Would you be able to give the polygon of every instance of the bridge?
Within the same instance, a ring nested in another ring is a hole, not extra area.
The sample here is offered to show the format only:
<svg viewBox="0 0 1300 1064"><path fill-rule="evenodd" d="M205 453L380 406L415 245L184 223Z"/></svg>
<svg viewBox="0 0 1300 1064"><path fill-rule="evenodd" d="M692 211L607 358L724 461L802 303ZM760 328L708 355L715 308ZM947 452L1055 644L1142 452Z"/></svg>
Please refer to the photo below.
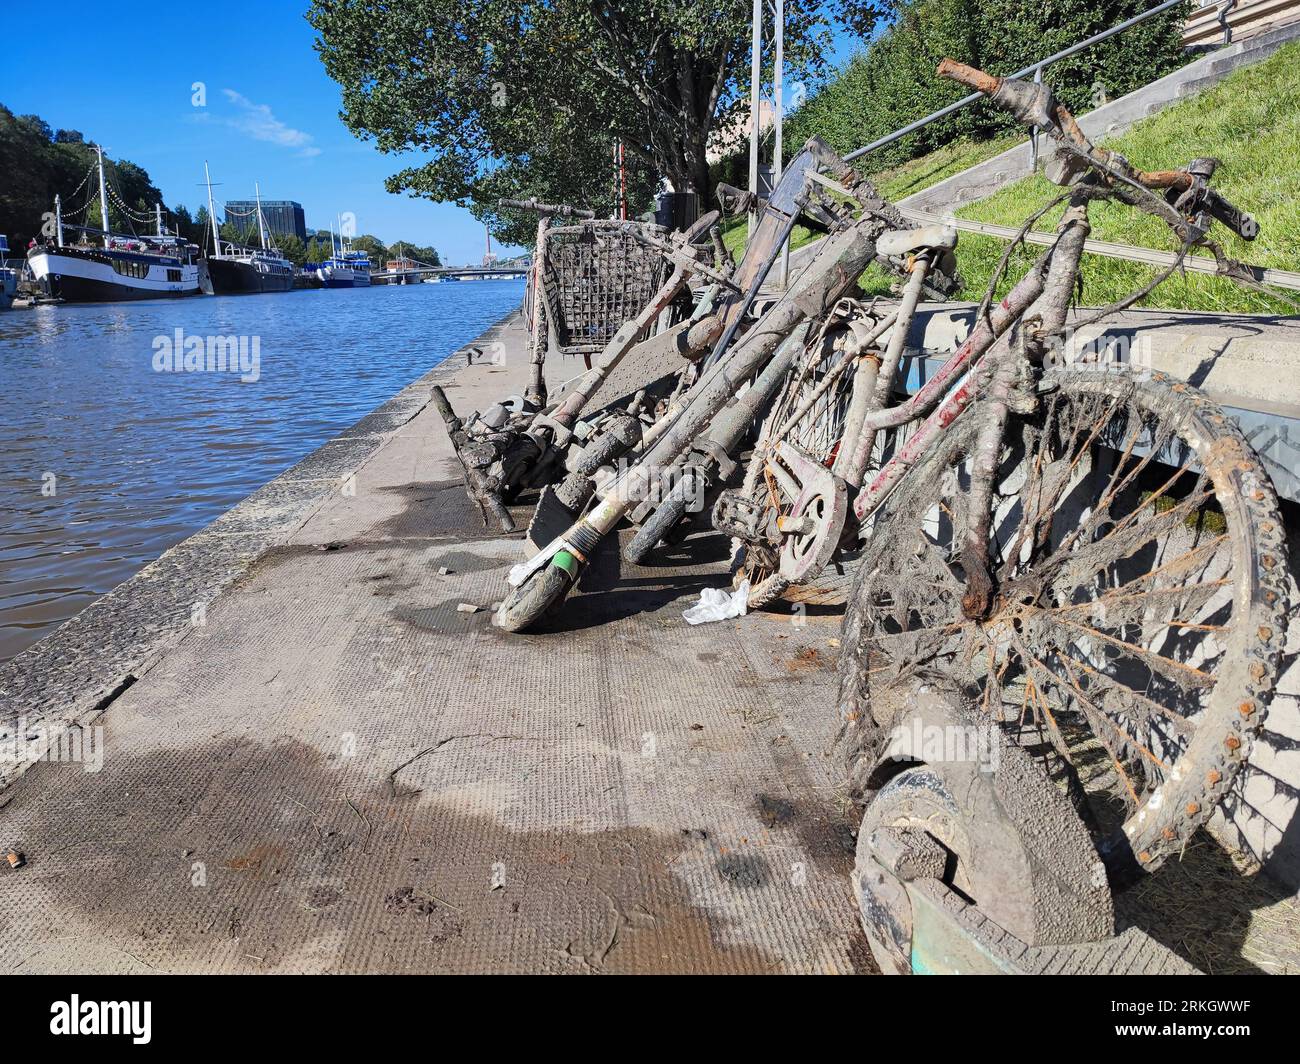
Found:
<svg viewBox="0 0 1300 1064"><path fill-rule="evenodd" d="M531 268L531 259L525 258L507 263L488 266L433 266L423 263L418 263L413 267L403 270L402 274L408 277L416 277L420 280L435 278L439 280L453 280L495 278L513 278L526 279ZM382 270L372 273L372 281L390 283L389 278L394 276Z"/></svg>

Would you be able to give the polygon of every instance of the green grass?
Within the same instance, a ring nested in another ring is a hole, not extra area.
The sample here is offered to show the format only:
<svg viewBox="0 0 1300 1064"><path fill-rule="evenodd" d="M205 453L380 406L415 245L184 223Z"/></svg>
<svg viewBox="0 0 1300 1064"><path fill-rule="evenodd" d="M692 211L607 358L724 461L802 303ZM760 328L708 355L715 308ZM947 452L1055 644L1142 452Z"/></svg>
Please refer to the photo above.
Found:
<svg viewBox="0 0 1300 1064"><path fill-rule="evenodd" d="M724 219L721 226L724 245L737 264L743 255L747 240L747 215ZM791 233L791 250L797 249L818 238L819 234L797 223Z"/></svg>
<svg viewBox="0 0 1300 1064"><path fill-rule="evenodd" d="M1025 138L1018 135L1008 135L981 141L964 138L896 167L870 174L879 191L889 199L896 201L920 191L997 155L1013 147Z"/></svg>
<svg viewBox="0 0 1300 1064"><path fill-rule="evenodd" d="M1253 242L1244 242L1216 223L1211 234L1230 256L1261 267L1300 271L1300 51L1300 43L1285 47L1263 62L1235 72L1218 85L1130 127L1123 135L1102 140L1141 168L1151 170L1178 168L1199 155L1221 159L1213 184L1241 208L1257 216L1261 235ZM1023 140L1016 134L981 142L961 140L904 164L872 175L881 193L897 201L994 156ZM1140 304L1149 307L1224 312L1294 313L1293 307L1207 274L1175 273ZM1102 202L1089 209L1093 238L1176 252L1176 240L1165 224L1128 206ZM1062 191L1039 175L1017 182L957 212L959 217L1018 228L1030 214ZM1088 255L1084 256L1082 303L1098 307L1116 301L1149 282L1158 271L1150 267ZM1006 245L1002 240L962 233L957 256L965 287L955 298L979 300ZM1042 249L1030 244L1015 251L1002 292L1019 277ZM862 287L871 295L888 293L894 278L875 265L862 276ZM738 258L746 242L744 220L730 222L723 239ZM1060 209L1040 220L1036 228L1049 233L1060 218ZM799 226L794 247L809 242L814 236Z"/></svg>
<svg viewBox="0 0 1300 1064"><path fill-rule="evenodd" d="M1230 256L1258 266L1296 270L1300 264L1300 74L1300 45L1290 45L1263 62L1237 71L1213 88L1142 121L1118 137L1102 141L1145 170L1176 168L1201 155L1222 160L1213 182L1231 201L1258 217L1261 235L1253 242L1245 242L1216 224L1212 234ZM1174 274L1148 297L1143 306L1225 312L1290 312L1289 306L1207 274ZM1163 250L1177 251L1177 242L1164 222L1114 202L1091 207L1092 238ZM1039 175L1014 183L990 197L957 211L959 217L1017 227L1035 210L1060 191ZM1088 255L1084 256L1082 303L1099 307L1119 299L1147 283L1158 272L1150 267ZM1006 242L962 233L958 251L959 268L966 280L965 298L981 297ZM1014 280L1042 249L1031 246L1018 250L1009 273ZM1039 221L1037 229L1050 232L1060 215L1059 210Z"/></svg>

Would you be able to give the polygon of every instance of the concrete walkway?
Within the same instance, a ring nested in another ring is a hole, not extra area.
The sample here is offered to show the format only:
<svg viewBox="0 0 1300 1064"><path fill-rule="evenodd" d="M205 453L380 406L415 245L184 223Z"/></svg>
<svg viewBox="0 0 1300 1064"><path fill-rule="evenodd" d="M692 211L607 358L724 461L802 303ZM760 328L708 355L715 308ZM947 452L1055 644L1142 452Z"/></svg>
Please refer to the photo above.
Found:
<svg viewBox="0 0 1300 1064"><path fill-rule="evenodd" d="M357 467L342 478L321 452L239 510L181 547L0 673L6 714L102 727L102 766L39 760L0 793L2 837L27 855L25 868L0 871L0 971L207 972L848 972L872 970L848 889L853 824L828 759L839 616L770 613L690 629L679 615L703 586L725 582L725 543L703 535L657 567L631 568L607 551L549 633L509 638L488 622L520 543L483 532L459 483L459 467L427 397L431 374L368 426L327 445ZM1150 878L1120 911L1201 967L1272 971L1295 967L1294 906L1262 879L1248 879L1203 835L1181 864ZM462 413L523 387L525 334L515 321L488 338L503 364L462 367L446 388ZM202 572L205 592L184 581Z"/></svg>
<svg viewBox="0 0 1300 1064"><path fill-rule="evenodd" d="M385 439L342 490L334 489L281 545L271 548L102 714L103 770L42 761L0 797L3 837L26 853L28 866L0 877L0 971L525 971L852 972L870 965L847 886L852 844L826 762L838 618L766 616L691 629L679 615L703 586L726 581L722 544L712 538L692 552L696 564L621 571L612 551L551 634L509 638L489 625L490 609L461 613L460 603L488 606L503 595L503 569L521 556L520 541L484 534L457 479L459 469L436 413L427 406ZM446 388L458 410L481 408L524 383L523 331L516 323L498 334L506 364L464 368Z"/></svg>

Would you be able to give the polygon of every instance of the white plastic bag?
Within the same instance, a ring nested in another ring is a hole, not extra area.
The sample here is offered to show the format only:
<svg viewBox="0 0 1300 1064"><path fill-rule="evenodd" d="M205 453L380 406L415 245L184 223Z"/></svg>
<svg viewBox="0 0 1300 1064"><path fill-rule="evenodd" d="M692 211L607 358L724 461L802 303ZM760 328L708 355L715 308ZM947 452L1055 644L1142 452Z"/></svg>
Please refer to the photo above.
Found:
<svg viewBox="0 0 1300 1064"><path fill-rule="evenodd" d="M693 625L744 616L746 612L749 589L749 582L746 578L734 592L712 588L703 589L698 603L683 612L683 616L687 623Z"/></svg>

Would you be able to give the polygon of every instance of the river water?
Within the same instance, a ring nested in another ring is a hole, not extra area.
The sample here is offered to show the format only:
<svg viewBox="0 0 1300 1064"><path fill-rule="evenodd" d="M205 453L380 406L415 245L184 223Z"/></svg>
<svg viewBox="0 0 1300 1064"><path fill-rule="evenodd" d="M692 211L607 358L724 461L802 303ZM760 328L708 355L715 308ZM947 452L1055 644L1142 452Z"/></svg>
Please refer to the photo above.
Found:
<svg viewBox="0 0 1300 1064"><path fill-rule="evenodd" d="M19 652L412 382L520 304L525 286L521 280L427 284L115 304L51 306L0 312L0 661ZM245 361L238 371L161 372L155 368L175 344L177 328L183 337L243 337Z"/></svg>

